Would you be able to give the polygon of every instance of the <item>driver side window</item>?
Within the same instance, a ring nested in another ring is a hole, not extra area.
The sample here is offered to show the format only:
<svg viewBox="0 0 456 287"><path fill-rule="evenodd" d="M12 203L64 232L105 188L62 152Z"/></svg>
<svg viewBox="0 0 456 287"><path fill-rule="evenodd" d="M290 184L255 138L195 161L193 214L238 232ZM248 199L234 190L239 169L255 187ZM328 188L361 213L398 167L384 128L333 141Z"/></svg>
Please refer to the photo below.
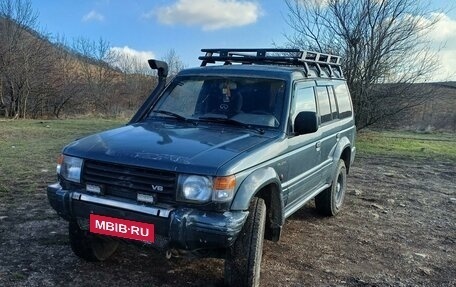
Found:
<svg viewBox="0 0 456 287"><path fill-rule="evenodd" d="M298 84L295 89L294 102L293 106L292 119L291 117L293 123L295 119L299 112L306 111L316 112L316 104L314 88L313 86Z"/></svg>

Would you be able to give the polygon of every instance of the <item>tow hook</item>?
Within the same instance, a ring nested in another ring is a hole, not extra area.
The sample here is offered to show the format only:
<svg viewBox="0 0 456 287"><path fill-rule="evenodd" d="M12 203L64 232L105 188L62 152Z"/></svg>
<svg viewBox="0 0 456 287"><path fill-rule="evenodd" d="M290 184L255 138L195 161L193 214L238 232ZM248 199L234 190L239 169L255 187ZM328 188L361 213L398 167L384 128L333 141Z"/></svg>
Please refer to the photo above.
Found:
<svg viewBox="0 0 456 287"><path fill-rule="evenodd" d="M166 259L168 259L168 260L172 258L172 253L171 249L167 249L169 250L166 250L165 255Z"/></svg>

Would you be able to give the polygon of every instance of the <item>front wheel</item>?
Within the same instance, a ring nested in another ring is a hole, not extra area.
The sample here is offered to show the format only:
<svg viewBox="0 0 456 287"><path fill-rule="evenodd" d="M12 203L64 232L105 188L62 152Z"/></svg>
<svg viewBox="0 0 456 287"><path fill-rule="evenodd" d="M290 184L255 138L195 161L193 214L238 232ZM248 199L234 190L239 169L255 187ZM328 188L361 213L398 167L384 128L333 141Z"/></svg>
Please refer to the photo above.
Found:
<svg viewBox="0 0 456 287"><path fill-rule="evenodd" d="M263 199L259 198L254 198L251 203L249 209L249 214L245 223L235 243L227 250L227 254L225 262L225 283L229 286L259 286L260 273L262 254L264 235L266 216L266 207Z"/></svg>
<svg viewBox="0 0 456 287"><path fill-rule="evenodd" d="M103 261L109 258L116 250L119 243L109 238L102 238L91 234L87 231L81 229L78 224L76 220L71 220L69 223L69 236L71 248L74 254L83 259L87 261L92 262Z"/></svg>
<svg viewBox="0 0 456 287"><path fill-rule="evenodd" d="M315 204L317 209L322 215L329 216L335 216L341 210L345 196L347 183L347 176L345 163L343 160L339 160L335 175L334 175L331 186L319 194L315 198Z"/></svg>

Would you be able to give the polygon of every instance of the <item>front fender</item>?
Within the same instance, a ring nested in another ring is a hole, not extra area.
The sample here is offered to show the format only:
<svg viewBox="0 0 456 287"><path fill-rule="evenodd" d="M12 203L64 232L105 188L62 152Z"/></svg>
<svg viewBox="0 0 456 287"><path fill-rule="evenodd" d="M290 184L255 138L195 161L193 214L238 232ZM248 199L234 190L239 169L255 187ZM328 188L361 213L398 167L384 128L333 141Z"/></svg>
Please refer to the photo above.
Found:
<svg viewBox="0 0 456 287"><path fill-rule="evenodd" d="M232 203L231 210L234 212L248 210L250 202L254 196L257 196L264 199L267 207L267 225L265 231L265 238L269 240L276 241L280 240L281 230L285 220L284 213L284 202L282 194L280 179L275 170L271 167L259 169L250 174L241 184Z"/></svg>
<svg viewBox="0 0 456 287"><path fill-rule="evenodd" d="M240 187L239 187L231 206L231 210L248 210L249 206L251 200L259 190L268 185L272 183L276 185L280 190L280 186L281 186L279 177L276 172L272 167L267 167L256 170L252 173L242 182ZM280 191L279 189L279 194L281 194Z"/></svg>

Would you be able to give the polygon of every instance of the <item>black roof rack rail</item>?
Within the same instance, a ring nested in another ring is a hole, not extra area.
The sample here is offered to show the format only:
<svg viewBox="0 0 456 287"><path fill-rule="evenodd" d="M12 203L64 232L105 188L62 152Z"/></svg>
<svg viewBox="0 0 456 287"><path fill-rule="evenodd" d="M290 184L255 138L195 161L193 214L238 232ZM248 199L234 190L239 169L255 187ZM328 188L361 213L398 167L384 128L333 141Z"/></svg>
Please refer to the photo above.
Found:
<svg viewBox="0 0 456 287"><path fill-rule="evenodd" d="M197 58L202 61L201 66L205 66L209 63L224 62L224 65L230 65L233 63L249 64L268 65L294 66L302 67L308 76L310 67L316 69L318 77L322 75L322 70L325 70L329 77L343 78L343 75L341 67L341 57L339 56L311 51L307 51L298 49L279 49L271 48L247 49L243 48L237 49L225 49L202 49L201 51L206 54Z"/></svg>

